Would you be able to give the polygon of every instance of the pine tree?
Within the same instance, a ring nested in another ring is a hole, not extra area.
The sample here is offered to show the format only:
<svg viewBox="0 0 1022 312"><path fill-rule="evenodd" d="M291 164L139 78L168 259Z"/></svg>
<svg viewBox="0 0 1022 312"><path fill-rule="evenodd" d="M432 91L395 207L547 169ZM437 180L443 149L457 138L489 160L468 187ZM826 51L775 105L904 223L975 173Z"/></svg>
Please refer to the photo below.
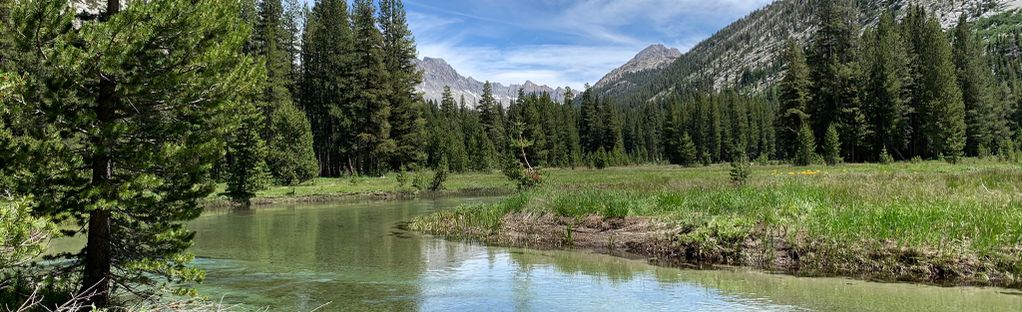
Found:
<svg viewBox="0 0 1022 312"><path fill-rule="evenodd" d="M296 114L291 93L294 88L295 40L295 30L288 29L288 22L281 0L265 0L260 2L258 13L259 19L254 34L254 54L263 60L266 67L266 77L263 96L260 104L265 124L260 131L262 139L273 149L267 156L272 156L265 160L270 172L276 181L289 184L297 183L313 178L308 172L310 161L314 161L315 154L286 154L286 152L297 151L307 152L312 150L312 142L302 139L311 136L311 128L306 126L309 122L304 114Z"/></svg>
<svg viewBox="0 0 1022 312"><path fill-rule="evenodd" d="M483 90L483 94L478 104L478 109L480 113L480 118L486 132L491 142L495 147L498 152L505 150L507 140L504 128L503 115L502 109L500 105L494 97L491 83L488 80L484 85Z"/></svg>
<svg viewBox="0 0 1022 312"><path fill-rule="evenodd" d="M284 10L281 0L260 0L258 8L258 14L259 18L253 35L254 49L254 54L260 56L266 64L266 85L263 109L264 117L268 122L273 111L279 106L292 101L290 90L293 81L291 77L293 64L290 45L292 40L291 35L285 27L284 22ZM271 135L264 134L264 138Z"/></svg>
<svg viewBox="0 0 1022 312"><path fill-rule="evenodd" d="M437 161L437 166L442 165L439 161L443 159L450 170L456 172L461 172L466 170L469 166L469 159L465 144L464 135L462 131L461 121L458 118L458 111L450 89L449 87L445 87L442 97L439 114L439 118L435 118L436 122L434 125L436 140L441 146L439 147L440 153L435 156Z"/></svg>
<svg viewBox="0 0 1022 312"><path fill-rule="evenodd" d="M389 101L392 91L388 83L390 77L386 69L384 54L384 38L377 26L375 8L372 0L355 0L353 6L352 26L354 37L354 84L352 90L355 92L351 103L352 121L353 127L350 134L355 140L355 147L348 159L353 162L358 173L381 174L383 163L396 151L395 141L390 137L391 127L390 123L391 107Z"/></svg>
<svg viewBox="0 0 1022 312"><path fill-rule="evenodd" d="M872 49L866 54L870 61L869 76L866 88L869 100L867 106L869 112L868 119L873 129L872 149L885 151L892 150L899 155L907 155L912 130L909 121L909 108L906 100L911 96L907 87L911 86L908 55L894 18L893 12L886 12L875 29L865 34L866 40Z"/></svg>
<svg viewBox="0 0 1022 312"><path fill-rule="evenodd" d="M952 50L947 38L936 18L931 17L925 24L922 43L926 45L919 50L921 78L918 87L923 89L921 103L926 112L922 117L925 118L923 133L932 143L930 156L942 156L951 162L957 162L962 155L966 142L965 109L961 92L957 84L957 77L952 57Z"/></svg>
<svg viewBox="0 0 1022 312"><path fill-rule="evenodd" d="M695 165L698 161L698 157L695 144L693 142L688 132L683 132L679 144L679 150L678 152L679 156L680 164L687 167Z"/></svg>
<svg viewBox="0 0 1022 312"><path fill-rule="evenodd" d="M834 166L841 162L841 158L840 154L841 146L840 138L836 126L831 125L826 132L823 148L824 153L823 154L825 162L830 166Z"/></svg>
<svg viewBox="0 0 1022 312"><path fill-rule="evenodd" d="M606 153L606 147L603 141L604 129L605 125L602 114L599 101L588 86L582 94L581 101L579 128L580 138L584 154L590 154L596 152L599 148L603 147Z"/></svg>
<svg viewBox="0 0 1022 312"><path fill-rule="evenodd" d="M1005 113L999 100L996 96L993 73L989 66L980 41L972 31L972 27L963 13L954 32L953 59L955 63L958 80L958 84L961 89L966 115L966 153L970 155L979 155L982 150L988 151L996 147L995 138L1000 137L1010 136Z"/></svg>
<svg viewBox="0 0 1022 312"><path fill-rule="evenodd" d="M350 164L343 155L350 154L355 139L348 135L353 132L353 112L348 104L352 102L354 49L354 42L346 1L338 0L319 0L307 17L305 32L303 34L301 54L302 58L301 106L309 118L313 130L314 146L322 176L338 176L351 170Z"/></svg>
<svg viewBox="0 0 1022 312"><path fill-rule="evenodd" d="M17 135L23 139L37 142L32 149L34 172L46 172L46 176L32 174L20 182L23 194L35 196L34 213L51 217L64 224L75 224L66 231L87 237L85 248L65 264L71 265L61 278L67 280L80 276L81 292L89 303L99 308L107 307L115 285L127 286L148 299L151 292L161 289L156 281L182 282L200 279L201 273L186 266L190 258L186 252L194 233L186 230L183 223L199 216L202 210L198 203L215 189L211 170L225 149L223 137L229 134L236 112L252 104L243 100L260 93L256 63L244 53L250 26L240 18L241 1L209 1L169 0L154 2L134 2L126 6L116 0L107 0L98 20L77 24L67 1L20 1L13 4L11 20L4 33L16 33L14 49L0 59L14 58L20 61L8 63L26 78L25 101L12 109L38 114L24 115L26 126Z"/></svg>
<svg viewBox="0 0 1022 312"><path fill-rule="evenodd" d="M305 114L288 102L284 105L276 108L272 116L270 131L275 134L275 139L268 142L267 163L273 176L280 185L295 185L313 179L320 173L313 148L313 137L310 124Z"/></svg>
<svg viewBox="0 0 1022 312"><path fill-rule="evenodd" d="M823 135L829 126L836 123L845 137L846 151L854 160L858 158L860 143L867 134L864 122L865 118L861 109L858 89L860 72L858 64L858 14L849 0L823 0L820 6L818 18L819 27L813 38L813 47L809 59L813 84L812 93L813 103L807 111L811 115L815 134Z"/></svg>
<svg viewBox="0 0 1022 312"><path fill-rule="evenodd" d="M738 145L740 146L736 146L736 150L732 152L734 159L731 161L729 174L731 182L737 186L744 186L746 185L751 174L751 166L747 155L743 151L747 147Z"/></svg>
<svg viewBox="0 0 1022 312"><path fill-rule="evenodd" d="M417 54L415 42L407 23L406 14L402 0L383 0L379 2L380 10L378 19L383 36L383 49L385 66L389 75L390 91L389 101L391 109L390 122L392 128L390 136L394 139L396 147L390 161L392 169L398 169L402 166L414 164L423 160L424 155L421 149L424 141L424 129L425 121L422 116L423 100L416 90L416 86L422 81L421 74L414 62Z"/></svg>
<svg viewBox="0 0 1022 312"><path fill-rule="evenodd" d="M797 149L793 159L794 166L806 166L810 165L815 157L816 143L816 139L810 126L807 124L800 129L797 139Z"/></svg>
<svg viewBox="0 0 1022 312"><path fill-rule="evenodd" d="M235 123L238 127L229 134L227 141L227 185L226 194L236 202L247 206L250 200L257 192L266 188L270 181L270 177L266 160L268 155L266 146L260 135L260 131L266 123L260 111L252 105L242 105L235 113L238 119Z"/></svg>

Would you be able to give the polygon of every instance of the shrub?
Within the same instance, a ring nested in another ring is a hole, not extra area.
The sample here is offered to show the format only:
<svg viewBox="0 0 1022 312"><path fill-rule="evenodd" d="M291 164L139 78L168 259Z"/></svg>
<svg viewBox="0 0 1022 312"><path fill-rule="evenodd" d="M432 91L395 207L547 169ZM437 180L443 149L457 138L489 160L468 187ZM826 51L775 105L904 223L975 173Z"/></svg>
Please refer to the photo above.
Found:
<svg viewBox="0 0 1022 312"><path fill-rule="evenodd" d="M516 185L519 190L524 190L536 187L542 184L543 180L542 173L539 169L533 168L526 168L514 155L507 155L502 162L501 171L507 179Z"/></svg>
<svg viewBox="0 0 1022 312"><path fill-rule="evenodd" d="M396 178L398 185L399 189L403 189L408 185L409 179L409 174L405 166L402 166L399 172L397 173Z"/></svg>
<svg viewBox="0 0 1022 312"><path fill-rule="evenodd" d="M445 187L444 185L448 177L449 173L449 168L446 159L443 159L439 167L436 171L433 176L432 181L429 187L429 191L434 192L442 191Z"/></svg>
<svg viewBox="0 0 1022 312"><path fill-rule="evenodd" d="M731 162L730 179L732 183L738 186L744 186L747 182L750 175L751 169L750 164L747 157L743 154L735 160Z"/></svg>
<svg viewBox="0 0 1022 312"><path fill-rule="evenodd" d="M886 147L884 147L881 152L880 156L879 157L880 163L885 164L890 164L895 162L894 158L891 156Z"/></svg>

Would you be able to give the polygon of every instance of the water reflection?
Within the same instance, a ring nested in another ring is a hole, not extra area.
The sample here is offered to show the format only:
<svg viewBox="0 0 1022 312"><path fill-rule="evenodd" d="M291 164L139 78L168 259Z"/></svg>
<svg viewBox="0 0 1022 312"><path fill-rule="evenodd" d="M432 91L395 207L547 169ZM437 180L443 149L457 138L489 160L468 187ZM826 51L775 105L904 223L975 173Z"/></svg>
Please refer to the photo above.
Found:
<svg viewBox="0 0 1022 312"><path fill-rule="evenodd" d="M244 303L256 307L269 307L274 311L310 311L326 303L330 304L318 311L681 311L1018 311L1022 304L1022 296L1003 294L1004 290L967 288L943 288L898 284L880 284L838 279L805 279L738 270L693 271L654 267L639 261L586 253L494 248L424 237L401 230L398 225L418 215L457 205L464 200L440 200L292 207L208 214L190 224L198 233L194 251L200 258L198 265L208 271L207 281L199 291L231 303Z"/></svg>

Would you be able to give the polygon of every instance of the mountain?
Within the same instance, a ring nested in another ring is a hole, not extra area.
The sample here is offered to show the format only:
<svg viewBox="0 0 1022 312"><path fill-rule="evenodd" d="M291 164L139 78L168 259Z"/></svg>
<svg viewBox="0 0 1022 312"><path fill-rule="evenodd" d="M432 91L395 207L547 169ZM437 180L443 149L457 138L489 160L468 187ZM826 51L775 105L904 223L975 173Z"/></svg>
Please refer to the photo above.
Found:
<svg viewBox="0 0 1022 312"><path fill-rule="evenodd" d="M669 66L608 75L609 81L596 85L593 90L596 94L614 99L617 103L632 103L659 99L683 89L714 89L735 88L754 91L763 90L777 80L783 68L776 59L788 37L794 38L805 47L815 29L814 16L821 0L778 0L754 12L726 27L679 57ZM1022 8L1022 0L857 0L861 12L860 21L863 25L870 25L876 22L883 11L890 7L902 13L912 3L922 5L937 16L946 28L953 26L961 14L966 14L973 19L985 17L1015 9Z"/></svg>
<svg viewBox="0 0 1022 312"><path fill-rule="evenodd" d="M460 101L461 97L464 96L465 104L471 107L477 104L482 97L484 83L473 78L460 75L456 70L443 59L425 57L420 60L416 60L416 66L423 72L423 82L416 88L423 94L425 99L430 100L440 101L445 86L449 86L456 101ZM553 88L546 85L539 85L529 80L522 84L512 84L508 86L498 83L492 83L494 96L498 102L507 105L517 98L518 90L522 89L528 94L536 94L549 93L554 100L561 102L567 89L561 88Z"/></svg>
<svg viewBox="0 0 1022 312"><path fill-rule="evenodd" d="M661 44L654 44L643 50L627 63L620 67L612 71L600 80L594 87L599 88L613 88L616 84L624 82L621 78L628 74L651 70L658 70L670 65L683 54L678 50L673 48L669 48Z"/></svg>

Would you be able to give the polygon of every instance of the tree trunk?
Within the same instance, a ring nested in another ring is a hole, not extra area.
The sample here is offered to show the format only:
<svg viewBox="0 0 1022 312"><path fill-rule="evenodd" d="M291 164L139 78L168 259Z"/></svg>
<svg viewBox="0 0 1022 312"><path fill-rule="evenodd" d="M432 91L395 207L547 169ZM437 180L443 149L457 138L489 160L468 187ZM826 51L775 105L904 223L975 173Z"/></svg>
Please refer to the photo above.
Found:
<svg viewBox="0 0 1022 312"><path fill-rule="evenodd" d="M97 210L91 212L89 216L87 242L85 250L83 278L81 288L81 293L86 296L88 303L101 308L109 304L111 280L112 256L111 223L111 212L107 210ZM101 196L108 200L112 200L113 195L110 183L113 173L113 167L111 155L112 138L98 137L93 139L92 174L92 185L101 190ZM101 129L108 129L112 127L115 117L116 92L117 84L115 79L101 73L97 98L96 114L98 121L97 126ZM119 0L107 0L107 10L100 19L106 21L120 10Z"/></svg>

